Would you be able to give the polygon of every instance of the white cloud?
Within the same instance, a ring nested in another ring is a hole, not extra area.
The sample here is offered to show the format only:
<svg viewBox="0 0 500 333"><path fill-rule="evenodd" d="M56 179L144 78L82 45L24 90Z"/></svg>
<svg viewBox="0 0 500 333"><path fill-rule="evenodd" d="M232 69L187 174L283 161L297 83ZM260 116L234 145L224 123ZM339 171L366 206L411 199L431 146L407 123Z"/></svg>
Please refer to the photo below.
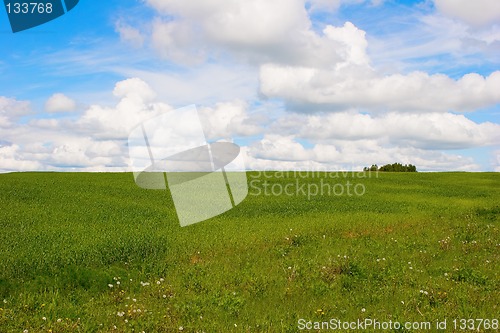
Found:
<svg viewBox="0 0 500 333"><path fill-rule="evenodd" d="M500 125L488 122L478 124L468 119L464 116L448 113L429 113L425 114L413 113L402 113L392 112L376 116L354 112L339 112L341 113L308 115L302 114L292 114L278 120L270 129L274 132L283 135L294 135L298 138L305 139L317 143L326 143L334 141L343 141L374 140L380 144L387 144L404 147L410 146L425 149L461 149L486 146L493 146L500 142Z"/></svg>
<svg viewBox="0 0 500 333"><path fill-rule="evenodd" d="M118 82L115 86L113 93L116 97L131 98L135 100L147 102L153 100L156 96L156 94L147 83L140 79L136 78L131 78Z"/></svg>
<svg viewBox="0 0 500 333"><path fill-rule="evenodd" d="M153 103L156 94L144 81L134 78L117 82L113 94L120 99L115 107L92 105L76 120L62 118L42 119L33 119L25 124L11 124L2 131L2 140L6 141L0 146L0 170L6 171L19 170L65 170L96 171L127 170L127 154L125 142L130 130L141 122L163 112L167 112L172 109L167 105L159 102ZM10 99L8 105L18 105ZM60 107L61 103L53 103Z"/></svg>
<svg viewBox="0 0 500 333"><path fill-rule="evenodd" d="M31 112L31 104L27 101L20 101L12 98L8 98L0 95L0 127L6 128L10 126L18 119L23 116L29 115Z"/></svg>
<svg viewBox="0 0 500 333"><path fill-rule="evenodd" d="M204 43L192 26L185 22L169 21L165 22L157 18L153 23L151 37L153 47L157 50L162 57L173 62L185 65L196 65L202 63L205 58L204 52L203 51Z"/></svg>
<svg viewBox="0 0 500 333"><path fill-rule="evenodd" d="M193 0L178 1L164 0L151 0L147 2L169 19L156 19L152 24L152 44L165 59L185 65L199 64L208 58L224 58L229 57L256 64L266 61L276 61L296 64L304 60L309 64L329 64L337 59L335 49L338 43L315 32L302 0L282 0L230 1L218 0L200 3Z"/></svg>
<svg viewBox="0 0 500 333"><path fill-rule="evenodd" d="M221 138L229 140L233 137L238 136L248 136L260 134L263 129L261 116L251 117L247 112L247 105L242 101L233 101L235 102L217 103L214 108L205 107L199 109L200 119L204 128L206 137L208 140Z"/></svg>
<svg viewBox="0 0 500 333"><path fill-rule="evenodd" d="M115 107L107 107L99 105L92 105L87 109L74 125L78 129L90 134L94 137L100 139L126 139L131 129L143 121L153 117L161 113L171 110L171 107L163 103L151 103L156 95L147 83L137 78L131 78L117 83L113 92L114 96L121 98Z"/></svg>
<svg viewBox="0 0 500 333"><path fill-rule="evenodd" d="M434 0L435 5L438 10L444 14L454 18L457 18L473 25L483 25L491 23L497 23L500 19L500 2L497 0L477 0L473 1L467 0Z"/></svg>
<svg viewBox="0 0 500 333"><path fill-rule="evenodd" d="M74 111L77 105L75 101L67 96L61 93L55 93L46 101L45 105L45 109L47 113L67 112Z"/></svg>
<svg viewBox="0 0 500 333"><path fill-rule="evenodd" d="M129 44L135 48L139 48L143 46L145 41L145 36L137 29L121 21L117 21L115 25L115 29L119 34L121 40Z"/></svg>
<svg viewBox="0 0 500 333"><path fill-rule="evenodd" d="M263 64L260 69L260 89L265 96L281 98L290 104L297 104L307 108L317 108L322 105L324 110L336 110L355 107L364 109L368 111L387 110L437 112L458 111L469 111L494 105L500 102L500 71L493 72L487 77L472 73L455 80L443 74L430 74L419 71L403 74L383 75L371 67L369 59L366 53L367 43L364 32L348 22L342 27L327 26L324 30L325 37L340 44L336 50L337 56L342 60L332 63L329 69L321 65L313 66L305 64L294 66L288 64L274 63Z"/></svg>
<svg viewBox="0 0 500 333"><path fill-rule="evenodd" d="M282 38L288 39L289 34L308 27L310 23L302 1L298 0L256 0L252 1L218 0L201 2L193 0L178 1L170 0L148 0L148 3L158 10L165 14L178 16L184 19L186 23L199 25L207 38L225 44L232 44L240 46L247 45L255 46L272 44L277 42L281 43Z"/></svg>
<svg viewBox="0 0 500 333"><path fill-rule="evenodd" d="M369 59L366 52L368 44L365 31L359 29L350 22L346 22L343 27L336 27L329 25L323 30L325 36L331 40L341 43L338 52L343 62L336 66L346 66L347 64L360 65L369 65Z"/></svg>
<svg viewBox="0 0 500 333"><path fill-rule="evenodd" d="M313 147L308 149L295 140L293 136L286 136L272 135L265 138L245 150L247 157L247 166L252 169L259 170L315 170L319 171L334 170L360 170L365 166L369 166L373 164L383 165L397 161L406 164L410 163L416 165L420 171L447 171L451 170L464 171L475 171L480 170L480 166L475 163L472 158L430 150L420 149L412 147L404 147L381 145L374 140L340 141L330 144L317 144Z"/></svg>
<svg viewBox="0 0 500 333"><path fill-rule="evenodd" d="M251 146L249 151L252 156L256 158L278 161L309 161L314 160L313 152L308 151L299 143L295 141L293 136L284 136L272 134L266 134L264 138Z"/></svg>
<svg viewBox="0 0 500 333"><path fill-rule="evenodd" d="M20 152L20 148L18 145L0 146L0 172L18 171L22 171L43 170L45 166L41 163L33 160L25 159Z"/></svg>

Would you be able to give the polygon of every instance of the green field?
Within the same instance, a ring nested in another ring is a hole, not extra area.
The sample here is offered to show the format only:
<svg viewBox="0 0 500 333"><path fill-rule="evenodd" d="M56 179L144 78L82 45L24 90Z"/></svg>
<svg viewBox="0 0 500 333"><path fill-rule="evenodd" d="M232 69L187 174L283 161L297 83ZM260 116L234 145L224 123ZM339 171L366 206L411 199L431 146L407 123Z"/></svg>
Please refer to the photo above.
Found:
<svg viewBox="0 0 500 333"><path fill-rule="evenodd" d="M316 173L306 178L293 174L260 175L249 172L249 180L283 185L297 181L313 184L323 181L364 185L365 195L339 195L307 196L302 194L273 196L253 192L235 209L204 222L180 228L169 192L141 189L135 185L131 174L39 173L0 174L0 332L191 332L297 332L300 318L310 321L328 321L332 318L347 321L368 318L392 322L448 320L448 332L453 319L500 319L500 229L500 173L380 173L378 177L360 178L352 174L335 178Z"/></svg>

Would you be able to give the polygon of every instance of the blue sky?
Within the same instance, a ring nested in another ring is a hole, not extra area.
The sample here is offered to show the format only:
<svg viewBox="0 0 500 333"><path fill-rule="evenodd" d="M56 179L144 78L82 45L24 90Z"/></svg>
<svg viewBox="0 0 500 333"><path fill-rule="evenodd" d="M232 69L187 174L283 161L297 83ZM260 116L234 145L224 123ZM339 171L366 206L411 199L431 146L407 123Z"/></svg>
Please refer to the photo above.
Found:
<svg viewBox="0 0 500 333"><path fill-rule="evenodd" d="M366 165L398 162L415 164L422 171L462 170L467 171L500 171L500 7L496 0L480 0L473 8L465 0L381 1L344 0L256 0L252 1L216 0L208 2L161 0L114 0L99 2L82 0L77 7L63 16L46 24L15 34L11 32L6 12L0 9L0 34L2 55L0 62L0 171L54 170L61 171L128 171L127 135L135 125L160 113L196 103L214 138L232 139L241 145L249 169L358 169Z"/></svg>

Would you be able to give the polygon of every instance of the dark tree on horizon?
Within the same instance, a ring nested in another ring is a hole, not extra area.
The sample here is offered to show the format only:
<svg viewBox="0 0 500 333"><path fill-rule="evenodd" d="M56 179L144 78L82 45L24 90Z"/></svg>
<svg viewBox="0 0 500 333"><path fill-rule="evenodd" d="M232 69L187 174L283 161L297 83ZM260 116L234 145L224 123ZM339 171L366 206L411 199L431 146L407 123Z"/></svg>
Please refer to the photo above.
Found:
<svg viewBox="0 0 500 333"><path fill-rule="evenodd" d="M400 163L394 163L392 164L387 164L380 167L377 166L377 164L373 164L370 168L364 166L363 171L375 171L394 172L417 172L417 167L411 164L406 164L404 165Z"/></svg>

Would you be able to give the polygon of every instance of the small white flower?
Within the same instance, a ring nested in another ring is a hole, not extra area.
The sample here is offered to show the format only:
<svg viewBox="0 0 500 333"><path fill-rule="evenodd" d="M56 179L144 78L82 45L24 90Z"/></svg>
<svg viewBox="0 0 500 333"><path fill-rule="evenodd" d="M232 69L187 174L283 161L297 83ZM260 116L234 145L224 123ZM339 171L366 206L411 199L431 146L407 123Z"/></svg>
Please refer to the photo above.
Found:
<svg viewBox="0 0 500 333"><path fill-rule="evenodd" d="M381 259L384 261L387 259L385 257Z"/></svg>
<svg viewBox="0 0 500 333"><path fill-rule="evenodd" d="M448 276L448 272L447 274L445 271L444 276Z"/></svg>
<svg viewBox="0 0 500 333"><path fill-rule="evenodd" d="M237 324L235 322L234 326L237 327Z"/></svg>
<svg viewBox="0 0 500 333"><path fill-rule="evenodd" d="M131 300L134 302L138 301L134 298Z"/></svg>
<svg viewBox="0 0 500 333"><path fill-rule="evenodd" d="M400 302L404 305L405 304L404 301L402 301Z"/></svg>
<svg viewBox="0 0 500 333"><path fill-rule="evenodd" d="M120 281L117 281L116 284L119 285L120 285Z"/></svg>
<svg viewBox="0 0 500 333"><path fill-rule="evenodd" d="M160 278L160 282L164 282L164 278Z"/></svg>
<svg viewBox="0 0 500 333"><path fill-rule="evenodd" d="M108 284L109 289L110 288L113 288L113 284Z"/></svg>
<svg viewBox="0 0 500 333"><path fill-rule="evenodd" d="M179 331L183 331L184 330L183 326L180 326L179 329Z"/></svg>
<svg viewBox="0 0 500 333"><path fill-rule="evenodd" d="M159 285L162 283L159 281L157 281L156 284Z"/></svg>
<svg viewBox="0 0 500 333"><path fill-rule="evenodd" d="M361 312L365 312L366 310L367 309L363 308L362 307Z"/></svg>
<svg viewBox="0 0 500 333"><path fill-rule="evenodd" d="M164 293L163 298L167 298L167 294L166 296Z"/></svg>
<svg viewBox="0 0 500 333"><path fill-rule="evenodd" d="M125 321L123 322L128 323L128 320L126 319L123 320Z"/></svg>
<svg viewBox="0 0 500 333"><path fill-rule="evenodd" d="M57 319L58 324L59 323L63 320L59 318L60 319Z"/></svg>
<svg viewBox="0 0 500 333"><path fill-rule="evenodd" d="M24 333L28 333L29 332L26 328L23 332Z"/></svg>
<svg viewBox="0 0 500 333"><path fill-rule="evenodd" d="M117 312L117 316L122 317L123 317L125 313L123 312Z"/></svg>
<svg viewBox="0 0 500 333"><path fill-rule="evenodd" d="M42 320L46 321L47 318L46 317L42 317Z"/></svg>

